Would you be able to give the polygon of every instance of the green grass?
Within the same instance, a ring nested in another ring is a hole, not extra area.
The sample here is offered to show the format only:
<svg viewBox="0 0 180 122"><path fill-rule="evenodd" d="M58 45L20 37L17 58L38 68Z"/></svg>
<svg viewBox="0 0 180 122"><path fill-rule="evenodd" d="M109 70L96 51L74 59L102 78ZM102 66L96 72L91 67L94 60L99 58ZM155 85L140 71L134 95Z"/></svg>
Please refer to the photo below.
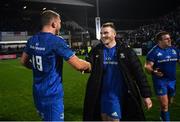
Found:
<svg viewBox="0 0 180 122"><path fill-rule="evenodd" d="M31 71L21 66L18 59L14 60L0 60L0 120L15 120L19 121L24 120L30 121L35 120L40 120L39 116L37 115L36 110L33 103L32 94L32 75ZM64 99L65 105L65 120L77 120L82 120L82 111L84 95L88 74L86 74L82 75L81 73L76 71L70 66L66 63L64 63L63 81L65 93ZM180 92L179 90L180 84L178 81L180 81L180 66L177 67L177 91L175 101L171 106L170 110L171 114L171 119L174 120L180 120L178 116L180 112ZM153 91L153 97L152 96L153 103L153 107L152 109L148 111L146 109L145 113L147 117L148 120L159 120L159 105ZM152 83L150 75L147 75L149 82L152 87ZM140 58L144 65L144 57ZM153 86L152 89L153 90Z"/></svg>

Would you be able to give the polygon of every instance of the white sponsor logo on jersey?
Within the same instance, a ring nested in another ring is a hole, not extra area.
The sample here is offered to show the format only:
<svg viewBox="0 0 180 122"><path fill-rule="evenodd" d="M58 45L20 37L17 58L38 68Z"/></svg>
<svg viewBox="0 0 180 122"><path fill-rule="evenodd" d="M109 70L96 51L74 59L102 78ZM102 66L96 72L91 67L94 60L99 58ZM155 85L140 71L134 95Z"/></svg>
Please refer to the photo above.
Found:
<svg viewBox="0 0 180 122"><path fill-rule="evenodd" d="M171 56L166 56L167 59L171 58Z"/></svg>
<svg viewBox="0 0 180 122"><path fill-rule="evenodd" d="M175 50L173 48L172 53L172 54L176 55L177 54Z"/></svg>
<svg viewBox="0 0 180 122"><path fill-rule="evenodd" d="M111 115L115 117L119 116L118 115L117 112L113 112Z"/></svg>
<svg viewBox="0 0 180 122"><path fill-rule="evenodd" d="M124 53L120 53L120 58L125 58L125 57Z"/></svg>
<svg viewBox="0 0 180 122"><path fill-rule="evenodd" d="M159 52L157 55L158 56L162 56L162 53Z"/></svg>

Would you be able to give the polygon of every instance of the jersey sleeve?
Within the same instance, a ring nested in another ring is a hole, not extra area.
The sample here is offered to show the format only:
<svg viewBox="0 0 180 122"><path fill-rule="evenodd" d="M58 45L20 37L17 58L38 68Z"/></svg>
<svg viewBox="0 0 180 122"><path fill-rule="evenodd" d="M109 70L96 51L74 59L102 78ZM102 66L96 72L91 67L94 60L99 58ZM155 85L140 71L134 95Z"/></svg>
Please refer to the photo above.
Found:
<svg viewBox="0 0 180 122"><path fill-rule="evenodd" d="M59 37L57 37L58 39L56 41L55 46L54 44L55 53L58 55L63 57L66 61L70 59L69 58L73 56L75 54L69 47L65 41L65 40Z"/></svg>
<svg viewBox="0 0 180 122"><path fill-rule="evenodd" d="M30 55L30 47L29 46L30 40L28 40L24 49L23 52L28 53L26 54Z"/></svg>
<svg viewBox="0 0 180 122"><path fill-rule="evenodd" d="M155 62L155 55L154 50L150 50L147 55L146 58L147 61L150 61Z"/></svg>
<svg viewBox="0 0 180 122"><path fill-rule="evenodd" d="M177 55L177 61L179 61L180 59L180 49L176 47L174 47L172 48L176 51Z"/></svg>

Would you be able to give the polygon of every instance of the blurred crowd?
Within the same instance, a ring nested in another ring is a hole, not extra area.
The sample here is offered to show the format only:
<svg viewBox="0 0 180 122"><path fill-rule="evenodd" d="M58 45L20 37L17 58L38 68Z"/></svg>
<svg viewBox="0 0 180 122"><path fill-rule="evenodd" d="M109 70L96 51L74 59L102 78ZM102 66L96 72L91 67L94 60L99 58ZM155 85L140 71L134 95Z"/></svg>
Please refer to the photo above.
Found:
<svg viewBox="0 0 180 122"><path fill-rule="evenodd" d="M142 26L141 26L134 30L127 31L122 35L124 36L119 36L119 34L117 34L117 39L118 39L126 43L132 47L135 48L142 48L143 54L144 55L148 54L147 53L156 43L154 38L156 33L162 30L165 31L170 32L172 37L173 42L172 42L174 46L180 48L180 8L179 6L176 10L171 12L164 16L159 17L158 19L154 19L152 24L146 24ZM76 23L72 21L67 21L64 25L62 30L63 30L64 33L67 28L69 31L73 30L77 30L75 32L78 30L83 30L81 26L80 26ZM21 52L22 50L22 48L12 49L11 48L7 48L7 50L2 50L1 45L0 48L0 52L4 52L3 51L10 53L8 52ZM88 51L82 51L81 49L85 49L86 50L87 46L86 48L82 47L78 47L76 50L76 47L72 47L77 53L78 54L82 55L83 53ZM79 40L83 41L81 39L85 37L79 36ZM72 37L71 39L76 36L71 35L73 36ZM23 26L24 26L23 22L22 25ZM71 34L74 34L72 33L73 31L72 31ZM28 33L30 33L29 31ZM76 40L78 40L77 38ZM84 46L83 44L82 46ZM92 44L91 46L93 46ZM90 37L89 38L90 40ZM15 50L17 51L14 51Z"/></svg>
<svg viewBox="0 0 180 122"><path fill-rule="evenodd" d="M156 33L162 30L170 32L172 37L173 43L173 45L179 47L180 41L180 6L177 10L170 13L164 16L160 17L156 20L153 21L155 22L149 25L140 26L138 29L131 31L127 32L127 34L120 40L124 41L130 45L130 46L138 48L143 48L145 54L153 47L155 43L156 43L154 38Z"/></svg>

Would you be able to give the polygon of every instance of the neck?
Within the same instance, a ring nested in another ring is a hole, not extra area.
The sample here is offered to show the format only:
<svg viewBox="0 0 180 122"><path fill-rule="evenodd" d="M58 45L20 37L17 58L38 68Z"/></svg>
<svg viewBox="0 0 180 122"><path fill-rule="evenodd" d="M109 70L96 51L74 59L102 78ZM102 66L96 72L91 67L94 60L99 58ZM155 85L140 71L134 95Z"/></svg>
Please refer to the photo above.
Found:
<svg viewBox="0 0 180 122"><path fill-rule="evenodd" d="M43 27L41 31L44 32L55 34L55 33L54 29L53 29L49 27L45 27L47 26Z"/></svg>
<svg viewBox="0 0 180 122"><path fill-rule="evenodd" d="M105 47L110 48L114 47L116 45L116 41L114 39L113 41L109 42L111 43L105 44Z"/></svg>
<svg viewBox="0 0 180 122"><path fill-rule="evenodd" d="M159 44L159 47L163 49L168 48L170 46Z"/></svg>

